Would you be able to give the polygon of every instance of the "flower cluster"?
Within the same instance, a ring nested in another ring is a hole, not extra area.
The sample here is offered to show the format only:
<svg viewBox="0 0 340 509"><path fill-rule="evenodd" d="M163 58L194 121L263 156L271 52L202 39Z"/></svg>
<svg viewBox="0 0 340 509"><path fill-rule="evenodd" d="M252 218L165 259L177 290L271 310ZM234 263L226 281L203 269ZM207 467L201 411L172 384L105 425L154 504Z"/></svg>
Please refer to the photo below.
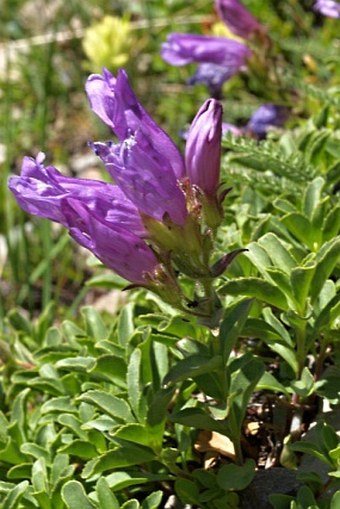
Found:
<svg viewBox="0 0 340 509"><path fill-rule="evenodd" d="M191 34L171 33L163 44L161 50L162 58L168 63L175 66L181 66L191 63L197 63L198 67L194 75L189 80L190 85L201 83L205 84L213 97L219 97L223 83L245 68L248 60L253 53L245 43L229 38ZM221 18L231 31L245 39L251 39L255 33L265 34L264 27L252 16L238 0L216 0L216 8Z"/></svg>
<svg viewBox="0 0 340 509"><path fill-rule="evenodd" d="M126 18L120 18L115 16L105 15L99 22L92 25L86 29L82 42L83 49L89 61L86 66L90 71L95 72L107 66L108 67L116 69L126 64L129 59L130 49L133 45L133 38L130 21Z"/></svg>
<svg viewBox="0 0 340 509"><path fill-rule="evenodd" d="M28 212L63 224L78 243L93 252L104 264L135 285L145 286L161 294L167 301L180 307L183 299L177 280L175 271L180 271L194 278L211 278L214 274L209 264L214 230L221 219L221 202L224 194L219 191L219 180L222 114L222 107L218 101L210 98L204 103L193 120L188 136L184 158L168 135L157 125L140 104L129 84L125 70L120 70L116 77L105 69L102 75L91 75L85 85L92 110L113 130L119 142L95 142L90 145L103 162L114 183L68 177L64 176L53 166L43 166L44 155L40 153L36 159L24 157L21 175L10 177L9 186L21 207Z"/></svg>

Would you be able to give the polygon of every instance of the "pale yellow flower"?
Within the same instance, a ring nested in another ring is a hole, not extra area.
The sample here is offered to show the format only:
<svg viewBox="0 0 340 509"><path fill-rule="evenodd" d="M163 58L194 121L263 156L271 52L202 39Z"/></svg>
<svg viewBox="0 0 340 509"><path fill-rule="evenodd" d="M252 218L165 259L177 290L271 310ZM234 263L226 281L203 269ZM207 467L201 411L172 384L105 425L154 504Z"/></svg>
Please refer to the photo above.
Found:
<svg viewBox="0 0 340 509"><path fill-rule="evenodd" d="M94 71L99 71L104 67L114 69L125 65L129 58L133 40L130 23L128 19L121 18L107 15L98 23L88 28L85 33L83 40L83 49L90 63L87 67Z"/></svg>

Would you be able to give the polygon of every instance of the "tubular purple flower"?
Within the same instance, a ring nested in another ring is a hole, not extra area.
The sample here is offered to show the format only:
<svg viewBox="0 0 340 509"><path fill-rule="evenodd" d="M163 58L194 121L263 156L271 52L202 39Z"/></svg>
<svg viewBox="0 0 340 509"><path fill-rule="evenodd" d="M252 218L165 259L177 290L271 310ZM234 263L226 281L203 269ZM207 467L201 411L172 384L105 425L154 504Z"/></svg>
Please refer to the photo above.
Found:
<svg viewBox="0 0 340 509"><path fill-rule="evenodd" d="M77 199L83 203L90 211L94 211L105 222L119 225L130 230L139 235L146 235L145 229L143 225L136 206L127 198L118 186L100 181L67 177L63 176L54 166L43 166L44 154L40 153L36 159L28 157L23 158L21 176L11 176L8 184L18 203L28 213L40 216L67 226L67 222L61 206L63 200L67 197Z"/></svg>
<svg viewBox="0 0 340 509"><path fill-rule="evenodd" d="M221 147L222 123L222 107L220 103L214 99L208 99L202 106L196 115L191 125L188 135L186 146L185 158L187 175L189 177L191 184L197 185L207 196L215 195L219 182Z"/></svg>
<svg viewBox="0 0 340 509"><path fill-rule="evenodd" d="M245 129L256 135L260 139L265 137L270 127L279 127L283 126L288 117L289 112L287 107L268 103L262 105L254 112L249 120Z"/></svg>
<svg viewBox="0 0 340 509"><path fill-rule="evenodd" d="M213 37L195 34L175 33L171 33L168 37L166 42L162 44L161 53L163 59L170 64L176 66L180 66L192 63L211 63L228 66L230 69L233 68L235 74L245 63L246 59L251 55L251 51L246 45L231 39L219 37Z"/></svg>
<svg viewBox="0 0 340 509"><path fill-rule="evenodd" d="M165 216L169 216L173 222L180 225L184 224L187 214L184 194L180 189L175 175L172 170L168 155L158 152L153 148L152 143L141 131L137 131L134 136L127 138L123 143L116 145L110 143L93 143L92 147L97 155L102 159L108 171L127 197L132 200L141 212L161 222Z"/></svg>
<svg viewBox="0 0 340 509"><path fill-rule="evenodd" d="M192 63L197 63L199 64L196 72L189 81L190 86L197 83L203 83L208 86L211 95L215 97L219 97L223 83L228 80L245 66L247 60L251 55L251 51L246 45L231 39L219 37L211 37L203 35L173 33L168 36L167 42L163 43L161 50L161 55L166 62L175 66L180 66Z"/></svg>
<svg viewBox="0 0 340 509"><path fill-rule="evenodd" d="M340 5L338 2L331 0L317 0L313 7L315 11L319 12L320 13L325 16L335 18L340 18Z"/></svg>
<svg viewBox="0 0 340 509"><path fill-rule="evenodd" d="M147 283L146 278L147 274L152 274L159 263L151 248L138 236L119 225L106 222L80 200L67 197L61 200L61 207L62 213L66 220L66 225L72 237L81 245L92 252L104 265L111 269L124 278L138 285L144 285Z"/></svg>
<svg viewBox="0 0 340 509"><path fill-rule="evenodd" d="M242 4L239 0L215 0L215 6L220 17L232 32L241 37L247 39L256 31L264 31L264 28L258 21Z"/></svg>
<svg viewBox="0 0 340 509"><path fill-rule="evenodd" d="M207 86L210 92L211 96L215 97L215 98L219 96L223 83L232 77L235 73L235 68L227 65L221 65L210 63L202 63L204 64L199 64L195 73L188 81L188 85L193 85L201 83Z"/></svg>
<svg viewBox="0 0 340 509"><path fill-rule="evenodd" d="M183 160L178 149L167 134L157 125L144 109L139 102L130 86L126 72L122 69L118 71L116 79L108 70L104 69L102 75L94 74L89 77L85 86L91 107L96 114L111 128L121 142L141 129L152 143L153 148L160 153L166 152L171 162L172 171L178 179L182 178L184 174L184 167Z"/></svg>

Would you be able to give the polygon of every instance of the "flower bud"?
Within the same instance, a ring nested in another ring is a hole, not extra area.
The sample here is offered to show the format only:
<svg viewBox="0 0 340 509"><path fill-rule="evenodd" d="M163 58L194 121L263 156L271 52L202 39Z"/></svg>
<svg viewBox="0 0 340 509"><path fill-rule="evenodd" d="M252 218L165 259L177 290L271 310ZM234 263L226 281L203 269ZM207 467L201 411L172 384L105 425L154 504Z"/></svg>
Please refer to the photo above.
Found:
<svg viewBox="0 0 340 509"><path fill-rule="evenodd" d="M188 135L186 146L185 156L186 172L192 185L196 185L206 196L213 196L216 192L219 182L221 150L222 122L222 107L220 103L213 99L208 99L202 106L195 117L191 125Z"/></svg>
<svg viewBox="0 0 340 509"><path fill-rule="evenodd" d="M215 3L218 14L230 30L235 34L243 38L247 39L256 31L264 31L264 28L257 20L242 4L239 0L216 0Z"/></svg>

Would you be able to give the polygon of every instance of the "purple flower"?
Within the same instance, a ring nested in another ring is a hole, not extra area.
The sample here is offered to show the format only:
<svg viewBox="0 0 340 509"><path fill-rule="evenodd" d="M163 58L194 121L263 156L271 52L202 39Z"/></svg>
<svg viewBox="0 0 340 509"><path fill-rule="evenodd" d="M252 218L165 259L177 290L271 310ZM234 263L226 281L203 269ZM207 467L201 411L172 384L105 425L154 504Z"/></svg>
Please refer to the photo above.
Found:
<svg viewBox="0 0 340 509"><path fill-rule="evenodd" d="M223 83L243 68L251 54L251 50L246 45L231 39L219 37L212 37L201 35L178 33L173 33L168 36L167 41L162 44L161 53L163 59L168 63L175 66L180 66L192 63L196 63L200 64L195 75L190 79L190 84L199 83L207 84L212 94L217 95Z"/></svg>
<svg viewBox="0 0 340 509"><path fill-rule="evenodd" d="M208 99L202 106L196 115L192 123L188 134L186 146L185 159L187 174L191 183L198 186L207 196L215 195L219 182L221 150L222 122L222 107L220 103L214 99Z"/></svg>
<svg viewBox="0 0 340 509"><path fill-rule="evenodd" d="M20 176L12 176L9 180L9 187L15 196L20 206L28 213L49 219L67 226L67 222L62 211L61 203L64 198L72 197L81 201L87 206L90 211L94 211L108 223L116 223L140 235L145 235L145 229L139 216L137 207L127 198L118 186L108 183L95 180L65 177L53 166L43 166L44 154L40 152L36 159L24 157Z"/></svg>
<svg viewBox="0 0 340 509"><path fill-rule="evenodd" d="M167 42L162 44L161 55L165 61L175 66L180 66L192 63L213 63L219 65L227 65L234 68L236 73L245 63L245 59L252 54L247 46L232 39L194 34L176 33L172 33L168 35Z"/></svg>
<svg viewBox="0 0 340 509"><path fill-rule="evenodd" d="M204 64L199 64L195 73L188 81L188 85L203 84L207 86L212 97L218 98L222 87L224 82L228 80L234 73L235 69L230 67L226 65L221 65L210 63L202 63Z"/></svg>
<svg viewBox="0 0 340 509"><path fill-rule="evenodd" d="M96 114L111 128L121 142L133 135L138 131L143 131L150 141L155 152L166 153L173 172L178 180L184 175L184 167L182 158L176 146L165 132L157 125L140 104L129 84L128 78L124 70L119 70L116 78L105 68L102 75L95 74L90 76L86 83L86 90L91 107Z"/></svg>
<svg viewBox="0 0 340 509"><path fill-rule="evenodd" d="M43 164L44 156L41 152L36 159L25 157L23 161L21 177L14 176L9 179L9 187L15 196L20 206L29 213L61 223L68 229L73 238L96 255L104 264L126 279L139 284L145 284L144 274L153 272L158 262L153 252L141 237L146 236L146 232L136 207L116 185L93 180L64 177L52 166L45 167Z"/></svg>
<svg viewBox="0 0 340 509"><path fill-rule="evenodd" d="M263 26L258 21L242 4L239 0L215 0L216 9L220 17L232 32L241 37L247 39L256 31L264 31Z"/></svg>
<svg viewBox="0 0 340 509"><path fill-rule="evenodd" d="M314 10L318 12L319 12L325 16L335 18L340 18L340 5L338 2L331 0L317 0L315 4L314 5Z"/></svg>
<svg viewBox="0 0 340 509"><path fill-rule="evenodd" d="M246 129L260 139L265 137L270 127L280 127L284 124L288 117L288 111L287 107L271 104L263 104L253 113L250 119L247 124Z"/></svg>

